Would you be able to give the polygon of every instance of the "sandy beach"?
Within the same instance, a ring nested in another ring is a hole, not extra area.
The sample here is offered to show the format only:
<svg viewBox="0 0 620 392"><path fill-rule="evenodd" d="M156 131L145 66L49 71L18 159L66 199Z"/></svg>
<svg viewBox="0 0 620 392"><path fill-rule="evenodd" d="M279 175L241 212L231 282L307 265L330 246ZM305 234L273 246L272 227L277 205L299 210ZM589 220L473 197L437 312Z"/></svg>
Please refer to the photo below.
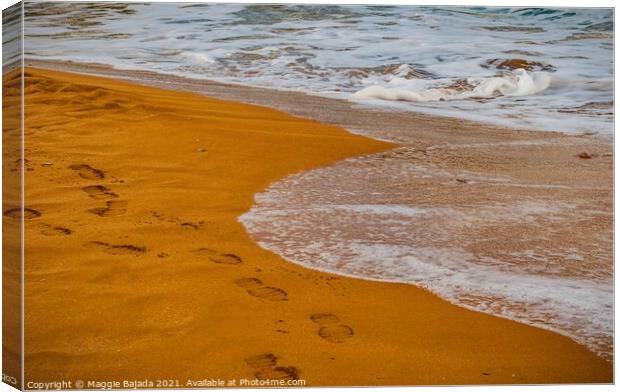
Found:
<svg viewBox="0 0 620 392"><path fill-rule="evenodd" d="M219 379L303 379L308 386L569 383L612 382L612 363L560 334L455 306L422 289L409 285L366 281L327 274L292 264L258 246L237 219L254 205L254 195L285 176L328 165L350 157L389 151L398 146L344 131L341 118L309 120L269 108L100 77L30 67L25 70L25 208L25 380L39 382L63 379L96 381L177 379L180 387L188 387L187 380ZM592 187L606 183L611 172L610 144L576 136L578 143L537 149L528 165L479 165L490 156L482 153L446 160L431 157L439 166L461 165L472 170L500 170L532 179L553 177L566 162L578 167L558 182L581 178ZM488 127L471 134L474 124L421 117L420 144L430 146L450 136L452 142L499 141L563 137L556 134L538 134ZM580 160L575 157L584 147L601 159ZM529 154L508 148L496 154ZM326 107L324 117L335 111Z"/></svg>
<svg viewBox="0 0 620 392"><path fill-rule="evenodd" d="M8 383L16 387L21 381L21 360L22 356L21 345L22 338L21 323L22 288L21 273L21 229L20 220L15 218L15 213L21 204L21 140L22 117L21 102L21 86L20 69L13 69L3 74L3 104L2 108L3 132L3 155L2 164L3 176L2 180L3 222L2 234L3 238L2 258L3 262L2 310L3 344L2 348L3 368L3 373L12 378L7 378Z"/></svg>

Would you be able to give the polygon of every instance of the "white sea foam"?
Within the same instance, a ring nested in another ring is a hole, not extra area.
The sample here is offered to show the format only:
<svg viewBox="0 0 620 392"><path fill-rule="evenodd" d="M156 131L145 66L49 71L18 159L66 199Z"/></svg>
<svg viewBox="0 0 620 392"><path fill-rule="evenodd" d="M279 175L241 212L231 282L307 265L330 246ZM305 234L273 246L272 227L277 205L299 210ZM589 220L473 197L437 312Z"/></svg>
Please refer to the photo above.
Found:
<svg viewBox="0 0 620 392"><path fill-rule="evenodd" d="M120 68L149 70L191 77L301 91L343 99L353 99L369 105L461 117L516 127L571 132L596 132L609 136L613 134L613 14L610 9L552 9L346 6L207 4L133 4L91 7L88 3L56 3L52 9L47 3L26 3L25 46L26 57L104 63ZM497 64L509 59L520 59L534 64L532 71L498 69Z"/></svg>
<svg viewBox="0 0 620 392"><path fill-rule="evenodd" d="M578 200L574 205L555 200L555 188L537 190L537 197L506 200L499 186L531 186L509 178L487 178L467 172L442 170L418 165L400 157L398 153L398 149L389 156L352 158L335 165L289 176L256 196L256 205L239 219L261 246L306 267L358 278L414 284L423 287L456 304L560 332L575 339L606 358L611 355L613 331L613 283L611 263L612 236L580 236L573 232L578 222L587 222L609 214L591 207L588 200ZM444 206L428 205L427 194L433 192L433 200L454 199L453 191L464 195L479 186L484 188L485 200L477 200L475 192L457 208L452 201ZM456 185L454 177L469 179L466 186ZM423 182L428 184L423 188L416 187ZM500 191L493 193L489 185Z"/></svg>
<svg viewBox="0 0 620 392"><path fill-rule="evenodd" d="M467 79L467 83L471 88L465 91L454 88L446 87L426 88L423 84L396 77L391 79L387 88L380 85L371 85L353 94L352 99L378 99L394 101L428 102L435 101L460 100L474 98L489 98L501 95L515 97L532 95L542 92L550 86L552 78L549 73L530 73L523 69L518 69L501 77L473 78Z"/></svg>
<svg viewBox="0 0 620 392"><path fill-rule="evenodd" d="M192 63L202 65L206 65L215 63L215 60L210 56L204 53L184 52L183 55L189 63Z"/></svg>

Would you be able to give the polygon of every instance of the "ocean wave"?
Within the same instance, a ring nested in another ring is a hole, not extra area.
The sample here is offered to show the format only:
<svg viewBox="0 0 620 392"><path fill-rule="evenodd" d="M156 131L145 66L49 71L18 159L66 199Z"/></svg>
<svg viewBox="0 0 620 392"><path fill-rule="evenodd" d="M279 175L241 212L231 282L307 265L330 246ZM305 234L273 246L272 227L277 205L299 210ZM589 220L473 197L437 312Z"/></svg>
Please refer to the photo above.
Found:
<svg viewBox="0 0 620 392"><path fill-rule="evenodd" d="M483 98L490 98L498 96L509 96L516 97L533 95L544 91L552 84L552 78L549 73L541 72L529 72L523 69L517 69L501 76L470 78L457 86L453 86L434 88L425 88L418 83L413 83L398 77L391 79L387 86L379 85L371 85L351 95L352 99L376 99L394 101L426 102Z"/></svg>
<svg viewBox="0 0 620 392"><path fill-rule="evenodd" d="M471 119L522 128L613 135L613 116L574 109L589 103L613 101L613 89L591 88L600 79L613 80L613 12L609 9L577 9L405 6L354 6L210 4L203 7L188 7L182 4L142 4L36 3L26 3L25 34L25 53L30 58L107 64L120 69L136 69L286 90L292 90L344 99L364 100L367 104ZM552 76L539 75L535 72L553 72ZM164 37L159 27L165 26L167 33ZM523 68L527 73L520 75L516 68Z"/></svg>

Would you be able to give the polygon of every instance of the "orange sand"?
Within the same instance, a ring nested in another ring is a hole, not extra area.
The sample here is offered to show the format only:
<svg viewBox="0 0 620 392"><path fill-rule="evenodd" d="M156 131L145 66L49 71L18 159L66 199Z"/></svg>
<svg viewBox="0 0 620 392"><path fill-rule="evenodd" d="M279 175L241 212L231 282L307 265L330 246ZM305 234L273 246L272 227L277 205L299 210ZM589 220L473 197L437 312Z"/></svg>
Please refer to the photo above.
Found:
<svg viewBox="0 0 620 392"><path fill-rule="evenodd" d="M2 117L3 122L2 169L3 173L2 184L2 200L3 222L2 235L3 239L2 256L2 276L3 280L2 293L2 372L4 376L3 381L13 386L19 386L21 382L21 344L22 340L21 327L21 271L21 227L19 218L21 201L21 161L22 143L21 132L22 127L21 92L22 82L20 70L14 70L2 75L3 86Z"/></svg>
<svg viewBox="0 0 620 392"><path fill-rule="evenodd" d="M78 380L174 379L185 387L187 380L259 378L301 378L310 386L602 382L612 382L612 365L564 336L510 321L456 307L417 287L349 279L302 268L258 247L236 220L253 205L253 195L286 175L334 162L347 157L388 149L393 146L348 133L342 129L294 117L274 110L89 76L30 68L26 70L26 207L41 213L26 212L25 381Z"/></svg>

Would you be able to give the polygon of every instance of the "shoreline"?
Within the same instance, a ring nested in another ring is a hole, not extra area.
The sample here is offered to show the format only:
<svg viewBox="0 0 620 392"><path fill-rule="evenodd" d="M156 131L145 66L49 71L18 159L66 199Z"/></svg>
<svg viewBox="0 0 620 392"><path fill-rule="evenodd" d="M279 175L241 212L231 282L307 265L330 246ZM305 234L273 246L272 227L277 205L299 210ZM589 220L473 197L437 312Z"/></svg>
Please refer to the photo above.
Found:
<svg viewBox="0 0 620 392"><path fill-rule="evenodd" d="M252 251L247 250L248 254L257 253L274 263L281 271L267 274L274 280L278 281L281 286L288 286L287 292L298 291L302 289L290 284L289 279L295 279L298 284L306 288L311 295L304 301L306 310L316 307L317 303L330 303L335 308L339 309L339 314L347 316L361 329L360 336L356 333L353 339L341 345L326 346L321 349L329 351L335 350L345 358L360 360L357 356L352 357L356 350L366 347L365 363L358 368L354 369L355 375L350 374L337 376L334 372L340 367L329 362L337 360L333 359L326 362L321 353L305 358L300 357L301 353L294 348L300 342L292 342L286 343L290 352L284 355L286 360L294 360L296 364L303 363L299 368L310 369L316 375L315 379L320 381L309 385L373 385L368 376L369 370L373 375L373 370L382 369L381 375L387 374L386 378L376 382L379 384L400 385L415 383L437 384L480 383L503 383L507 382L524 383L557 382L566 382L571 379L575 382L591 382L596 379L605 382L611 382L611 364L597 357L572 341L568 338L511 321L470 311L450 304L423 289L407 285L381 283L361 282L357 279L338 278L331 275L312 270L307 270L296 265L291 265L287 262L274 255L267 255L271 252L262 251L255 245L243 245L244 247L249 246ZM96 77L71 74L65 74L53 71L47 71L31 68L32 72L45 78L62 79L65 83L74 84L78 83L94 84L105 89L111 89L115 92L122 91L122 96L129 94L136 94L141 100L150 101L148 93L154 94L157 90L165 97L150 105L162 105L171 113L176 110L181 111L180 107L174 110L170 104L176 100L188 100L194 103L192 115L197 117L204 116L200 112L200 101L213 103L219 101L205 97L200 97L177 91L158 90L146 87L128 84L124 82L113 80L104 80ZM494 129L493 135L485 135L485 130L480 130L480 124L470 125L464 122L463 129L460 128L454 138L463 145L482 142L490 136L496 141L509 142L520 142L525 135L529 138L536 140L542 139L546 140L564 137L556 135L531 135L532 132L507 131L500 129ZM411 347L412 342L417 340L417 336L420 332L415 325L421 321L414 316L414 320L408 320L412 316L395 310L396 305L392 300L381 298L373 298L377 295L381 296L389 294L395 298L416 298L415 304L431 314L436 320L431 324L431 329L423 328L424 332L435 337L430 338L436 345L420 349L415 343ZM410 372L426 368L418 362L411 363L412 356L424 358L423 361L431 361L427 364L437 364L437 353L433 353L431 347L436 347L436 350L445 351L456 350L461 355L470 356L470 363L457 365L454 361L460 358L451 358L449 354L438 360L454 370L453 374L441 376L443 371L427 374L418 374L412 375ZM403 332L405 340L401 337L390 337L380 334L385 340L381 340L381 337L376 335L379 331L369 328L365 309L369 303L384 311L383 315L386 320L374 320L370 321L388 329L393 328L401 330L410 324L414 330ZM419 135L422 140L419 147L424 149L428 149L436 146L439 139L437 133L441 134L450 131L454 134L454 123L444 119L435 119L434 121L428 120L434 124L434 129L428 130ZM268 109L249 106L237 103L225 103L234 106L234 110L242 109L268 113L271 116L282 117L281 121L294 123L303 122L314 127L325 128L325 132L335 132L335 130L329 130L315 121L309 121L291 117L285 114ZM326 296L316 291L320 289L315 287L317 281L324 281L328 288L333 284L339 286L336 290L340 292L337 297L343 296L348 304L340 304L334 301L334 297L327 295L322 302L316 297ZM362 142L361 137L348 133L346 137L340 133L339 138L347 139L347 143L355 141L361 143L360 150L369 153L376 148L380 151L388 145L373 141ZM451 332L451 326L442 326L445 321L442 317L447 315L451 318L479 326L471 331L465 331L461 328ZM496 377L488 377L492 373L482 372L475 374L471 373L471 367L481 363L492 364L503 363L497 370L501 374ZM386 363L390 368L396 360L403 369L408 369L408 371L401 373L390 371L382 365L374 363L374 357L388 359ZM151 119L161 115L157 111L149 110L146 106L137 110L144 116L143 121L156 126ZM494 328L498 327L507 329L510 331L495 331L489 339L495 341L495 345L488 342L480 342L480 338L474 338L480 333L484 334L489 332L489 327ZM400 352L403 356L399 358L396 352L389 354L381 353L382 348L388 342L395 344L394 348L399 347L404 351L413 350L407 354ZM293 323L303 331L310 331L313 325L296 315L292 318L299 320ZM321 157L322 164L327 165L339 160L335 156L345 157L343 152L332 151L333 157L328 159ZM472 343L461 343L461 339L468 342L467 335L478 345L477 349L487 353L485 354L470 352L473 347L461 347ZM502 347L500 341L519 349L508 352L497 353L498 347ZM308 337L314 337L312 333L304 333L295 337L306 343L302 344L314 345ZM109 158L105 156L90 156L90 159L96 160L100 163L110 163ZM599 145L597 141L593 141L589 138L578 138L587 140L586 145L592 145L604 151L605 146ZM214 113L212 118L217 122L230 121L220 113ZM251 372L250 368L240 371L240 368L232 369L223 369L219 368L225 373L237 371L243 373ZM298 281L295 275L301 276L307 274L314 283L310 282ZM580 363L587 367L582 374L574 368L574 363ZM337 117L337 111L327 113L332 116L331 121L335 123L341 120ZM252 263L262 271L271 263ZM246 235L237 233L239 228L237 227L233 230L244 242L249 240ZM110 145L117 149L124 149L123 145L110 140ZM113 133L125 135L126 131L116 127ZM102 137L95 134L83 135L93 140ZM108 147L106 151L107 156L114 155L115 150ZM316 111L324 112L320 106L312 109L305 109L311 112ZM107 120L114 124L114 121L123 121L121 114L117 120L113 118ZM478 135L466 134L473 129L478 129ZM159 366L150 359L151 366L150 371ZM53 147L55 143L51 140L45 139L46 144ZM275 317L272 309L263 308L263 310ZM215 292L228 293L230 288L220 289ZM354 306L362 313L358 313L354 310L347 310L349 306ZM288 141L299 148L299 141ZM124 185L127 192L131 193L132 189L128 185ZM447 346L441 342L446 339L452 343ZM518 343L528 344L528 348L519 347ZM518 376L519 371L525 371L528 375ZM539 347L530 346L533 342L539 342ZM357 340L362 340L361 346L353 343ZM393 322L400 322L400 327L394 327ZM88 151L92 151L92 144L87 144ZM62 130L52 124L51 127L57 131ZM312 359L317 360L320 364L311 364ZM297 312L287 310L287 314L292 315ZM239 353L235 352L233 355L238 361ZM306 170L317 166L315 161L312 166L307 167ZM327 364L333 368L330 372L326 369ZM321 147L317 144L314 148L324 149L325 145ZM243 330L244 326L237 325L234 327ZM220 344L217 339L211 339L213 343ZM222 329L221 333L228 334L227 329ZM331 384L325 380L337 379ZM257 307L260 314L262 306L252 305ZM230 272L214 271L226 275ZM369 290L376 294L363 294ZM430 309L424 301L432 303ZM235 155L234 149L226 152ZM212 143L217 146L217 136ZM309 137L302 134L297 137L302 138ZM262 190L262 188L254 189L254 193ZM278 339L270 338L270 341L278 342ZM210 257L214 255L207 252L206 256ZM383 120L375 118L375 123ZM563 360L558 360L558 355L562 356ZM42 358L39 352L35 357ZM161 153L168 154L164 148ZM406 134L406 130L401 130L402 134ZM82 92L77 91L78 98ZM249 146L251 152L255 147ZM148 238L141 235L144 241ZM282 271L290 270L294 272L282 272ZM255 336L263 336L260 332ZM228 113L229 107L223 113ZM230 246L237 247L232 242ZM438 331L433 331L433 328L438 328ZM517 371L517 373L508 373L511 371ZM277 263L286 263L286 265L281 265ZM364 304L360 310L360 303ZM28 344L26 348L28 358ZM228 87L217 86L223 89ZM127 140L132 140L125 138L129 136L122 136ZM545 350L551 348L549 353ZM283 136L273 135L278 138ZM210 152L210 147L205 149ZM172 117L177 118L176 113ZM239 335L236 331L233 335ZM212 370L217 366L211 366ZM310 159L311 155L305 158ZM190 131L190 127L185 130ZM192 269L198 267L194 265ZM407 358L411 359L403 362ZM269 132L265 130L260 132ZM534 361L532 356L536 357ZM116 224L120 224L117 220ZM353 372L349 369L349 373Z"/></svg>
<svg viewBox="0 0 620 392"><path fill-rule="evenodd" d="M433 132L446 132L446 128L458 125L460 134L475 139L475 131L480 129L486 133L492 129L494 134L485 136L513 140L524 138L544 139L553 137L588 138L613 144L612 136L595 133L575 133L512 127L462 118L389 108L369 106L343 99L320 96L297 91L272 89L265 87L222 82L208 79L199 79L150 71L123 69L96 63L83 63L70 61L26 59L24 65L29 66L123 80L154 87L200 94L217 98L268 107L286 112L293 115L342 127L355 134L359 133L382 141L380 134L368 134L377 128L384 128L390 135L387 141L398 143L398 134L422 127L428 127ZM356 113L355 119L343 113ZM407 125L407 121L415 121L415 126ZM423 137L430 137L429 132L425 132Z"/></svg>
<svg viewBox="0 0 620 392"><path fill-rule="evenodd" d="M344 205L328 203L324 204L320 197L303 200L299 205L296 199L317 188L318 195L327 192L350 192L350 188L336 185L331 189L320 189L316 178L328 179L326 175L346 174L360 165L367 165L377 161L392 161L400 159L404 149L396 149L393 151L345 160L325 169L319 168L304 174L291 175L275 183L267 190L259 194L259 198L252 210L245 214L239 219L262 247L275 253L292 263L320 271L346 277L371 281L389 283L408 284L428 291L451 303L473 311L477 311L554 332L566 336L583 345L607 360L612 360L613 332L606 329L613 323L605 316L614 317L610 314L606 315L605 311L610 309L607 300L613 296L613 285L611 281L603 281L588 280L587 276L582 277L577 270L559 275L548 274L536 267L532 275L517 268L513 274L499 274L491 268L487 280L498 279L497 285L505 284L512 278L517 279L508 285L516 288L511 290L485 290L484 279L476 286L483 291L466 291L457 295L445 291L449 286L436 284L436 276L429 282L413 276L389 274L389 267L383 271L379 267L373 268L374 263L364 265L351 259L360 256L366 257L363 253L352 257L355 252L350 250L345 246L346 252L342 255L345 260L337 263L332 261L338 254L334 248L340 247L339 242L329 238L325 232L315 233L312 226L322 224L319 218L300 219L293 213L281 212L277 211L294 211L307 209L306 213L309 217L332 209L332 215L340 210L355 206L362 208L361 214L349 213L345 219L341 216L333 217L337 221L343 220L359 221L361 216L368 220L377 217L389 219L402 230L402 220L417 220L406 209L411 208L415 215L425 210L429 213L436 209L440 211L445 208L427 202L421 204L425 207L418 210L418 204L405 205L401 204L381 204L388 209L383 212L375 209L380 207L372 203L372 197L345 197ZM480 210L484 220L490 220L489 226L499 230L514 231L518 238L512 242L523 241L519 223L510 222L497 229L497 223L492 220L511 218L519 220L520 208L527 210L541 208L545 211L535 212L525 212L521 219L528 220L550 214L550 220L558 219L568 220L572 224L571 220L579 221L583 216L579 210L575 211L574 216L565 216L572 215L560 202L560 208L565 211L554 211L552 205L532 205L525 202L521 208L519 204L503 206L503 210L497 211L492 208ZM544 309L530 308L524 304L525 308L521 308L521 302L529 295L521 295L522 299L511 303L510 295L521 284L524 292L537 291L536 284L537 280L541 287L551 286L558 293L548 293L553 295L537 297L538 294L532 294L537 301L559 302L559 306L568 306L568 309ZM372 226L371 222L366 221L368 236L354 237L348 240L356 243L373 242L371 232L377 232L380 226ZM318 241L334 255L325 257L323 253L316 253L312 250L314 241ZM339 227L332 225L331 230L338 233L356 229L346 225ZM579 305L581 301L592 304L589 310L587 305L580 314L578 309L570 309L575 305ZM444 271L449 274L441 279L451 283L450 276L459 265L455 265ZM505 184L509 188L513 187L526 189L536 187L531 184ZM564 193L564 186L550 186L548 190ZM590 318L588 311L600 312L602 319ZM404 216L398 219L398 213L388 212L395 209L404 208ZM478 237L471 234L475 238L455 237L457 241L470 242ZM459 181L469 184L473 184L472 180L462 180L457 177L456 184L450 184L460 188ZM472 216L466 216L467 220L471 219L475 221L481 219L475 215L477 211L472 208ZM379 188L370 186L364 190L378 195ZM608 188L593 189L585 187L584 191L598 191L607 192ZM564 291L575 286L585 291L568 292ZM491 240L485 251L492 253L494 246ZM280 229L286 222L292 234L288 236L287 230ZM457 216L447 224L460 225ZM557 227L549 227L550 235L556 234ZM390 266L397 260L388 258L385 262ZM363 183L363 176L357 175L354 179ZM549 263L551 270L562 266L553 266L557 261ZM554 252L555 248L549 248L549 253L553 256L558 256ZM349 268L349 263L359 263L358 267ZM451 247L445 249L446 256L450 256ZM411 260L411 253L400 256ZM294 201L289 202L279 195L284 195ZM409 234L424 234L420 229ZM462 198L454 196L457 206ZM496 217L488 216L489 212L500 214ZM507 254L507 263L515 263ZM574 262L567 253L567 263ZM570 302L572 296L579 297L577 301ZM441 270L444 266L440 262L436 267ZM302 188L302 191L292 190L292 185L296 188ZM510 244L512 238L506 238L506 243ZM599 220L594 215L588 219ZM427 221L423 221L425 225L433 224ZM401 200L398 195L392 200ZM463 295L465 300L459 299L459 295ZM566 322L567 317L575 320ZM408 178L412 182L419 179ZM503 186L500 181L495 186ZM376 253L382 254L380 247ZM609 267L609 277L613 273ZM589 330L590 335L582 331ZM577 246L584 246L582 241ZM445 226L446 222L438 221ZM604 212L596 211L596 215ZM348 241L342 238L342 243ZM540 270L540 275L534 272ZM423 262L419 267L424 268ZM423 268L420 273L424 276ZM361 188L356 192L363 192ZM571 191L578 191L574 187ZM304 231L303 226L309 228ZM490 287L497 287L491 283ZM492 196L488 202L491 204ZM550 323L548 319L555 320ZM481 270L485 265L480 265ZM481 298L476 300L477 295ZM412 240L416 244L420 243ZM483 273L479 279L483 278Z"/></svg>
<svg viewBox="0 0 620 392"><path fill-rule="evenodd" d="M421 151L427 156L431 151L449 150L434 158L429 168L453 169L435 161L446 158L453 160L455 150L459 160L471 160L471 154L476 155L475 159L486 159L480 154L491 154L496 161L502 161L502 152L517 159L533 159L528 155L535 155L531 168L539 164L547 165L551 164L539 150L547 148L547 153L554 154L563 149L571 149L573 158L584 151L596 151L597 155L611 162L613 141L604 135L579 134L511 128L461 119L404 111L361 106L346 100L327 98L294 91L271 90L266 88L224 83L145 71L122 70L95 64L31 60L26 63L52 68L127 80L137 83L179 91L187 91L210 96L269 107L311 120L318 121L345 128L348 132L399 145L386 155L390 159L399 154L410 155ZM585 173L575 181L564 167L566 163L573 166L582 164L571 162L560 162L557 158L542 176L533 176L529 173L515 173L515 168L502 172L484 162L475 162L471 169L461 173L460 177L467 176L472 172L476 175L501 174L524 181L513 185L527 188L543 186L605 192L613 188L600 174L609 169L599 164L596 182L576 185L582 180L594 173ZM609 359L612 335L608 334L603 344L582 334L577 336L566 328L581 329L585 326L550 325L545 321L530 322L522 315L494 311L489 314L539 327L567 336L581 344L585 344L599 355ZM315 267L315 269L361 279L419 285L403 279L373 278L344 271L335 272L333 268ZM471 310L480 311L489 305L481 305L461 303L444 295L439 295L444 299ZM287 257L290 262L307 267L314 267ZM492 186L503 186L501 182L491 181ZM567 201L572 202L575 195L568 195ZM541 320L541 317L530 316L531 320ZM587 316L581 314L583 322L587 323ZM489 196L483 192L480 197L485 198ZM529 197L527 192L521 192L524 197ZM557 314L544 317L557 318Z"/></svg>

